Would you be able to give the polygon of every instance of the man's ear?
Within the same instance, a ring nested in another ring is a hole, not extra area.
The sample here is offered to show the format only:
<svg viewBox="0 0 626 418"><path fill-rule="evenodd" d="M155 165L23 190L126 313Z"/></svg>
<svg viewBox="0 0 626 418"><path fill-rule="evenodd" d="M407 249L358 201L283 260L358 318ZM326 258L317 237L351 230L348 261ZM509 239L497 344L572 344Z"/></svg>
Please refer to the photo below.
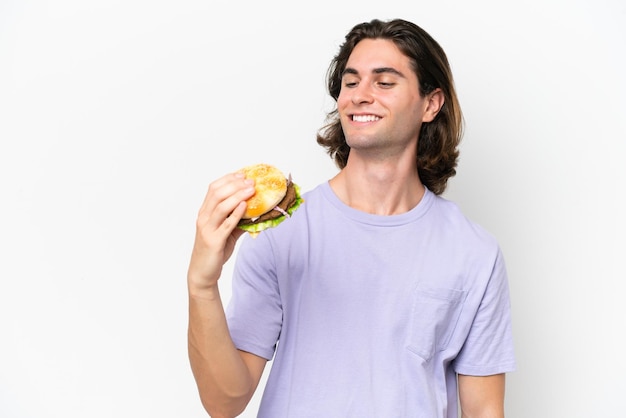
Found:
<svg viewBox="0 0 626 418"><path fill-rule="evenodd" d="M437 88L430 93L426 96L426 108L423 117L423 122L431 122L437 115L443 106L445 102L445 98L443 93L441 89Z"/></svg>

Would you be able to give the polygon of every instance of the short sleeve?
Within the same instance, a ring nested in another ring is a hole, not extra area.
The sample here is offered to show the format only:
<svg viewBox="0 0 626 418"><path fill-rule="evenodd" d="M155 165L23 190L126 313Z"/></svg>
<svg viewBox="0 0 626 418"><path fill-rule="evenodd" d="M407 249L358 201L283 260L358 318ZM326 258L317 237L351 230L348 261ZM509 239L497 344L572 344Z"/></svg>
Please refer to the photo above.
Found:
<svg viewBox="0 0 626 418"><path fill-rule="evenodd" d="M516 366L515 362L512 331L510 298L507 273L502 253L499 249L492 271L477 312L465 342L454 362L454 368L457 373L467 375L484 376L514 371Z"/></svg>
<svg viewBox="0 0 626 418"><path fill-rule="evenodd" d="M273 358L282 325L282 307L271 245L261 233L257 238L245 237L238 251L234 269L232 284L232 294L226 309L227 320L232 339L238 349L254 354L269 360Z"/></svg>

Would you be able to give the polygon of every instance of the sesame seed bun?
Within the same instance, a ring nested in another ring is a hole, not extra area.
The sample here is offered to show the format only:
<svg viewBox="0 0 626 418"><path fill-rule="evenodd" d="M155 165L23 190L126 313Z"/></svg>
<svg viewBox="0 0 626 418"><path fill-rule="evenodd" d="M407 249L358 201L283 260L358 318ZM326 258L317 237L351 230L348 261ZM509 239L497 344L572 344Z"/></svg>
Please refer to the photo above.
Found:
<svg viewBox="0 0 626 418"><path fill-rule="evenodd" d="M256 164L242 168L240 171L245 174L246 178L255 179L255 193L251 198L247 200L247 209L243 216L244 219L251 219L259 217L273 209L284 197L287 191L287 180L284 174L277 168L268 164Z"/></svg>
<svg viewBox="0 0 626 418"><path fill-rule="evenodd" d="M255 179L255 194L246 201L247 205L246 211L238 225L242 229L248 232L255 238L261 231L276 226L291 216L303 201L300 195L300 188L291 181L291 177L287 178L282 171L271 165L262 163L245 167L237 171L245 174L246 178Z"/></svg>

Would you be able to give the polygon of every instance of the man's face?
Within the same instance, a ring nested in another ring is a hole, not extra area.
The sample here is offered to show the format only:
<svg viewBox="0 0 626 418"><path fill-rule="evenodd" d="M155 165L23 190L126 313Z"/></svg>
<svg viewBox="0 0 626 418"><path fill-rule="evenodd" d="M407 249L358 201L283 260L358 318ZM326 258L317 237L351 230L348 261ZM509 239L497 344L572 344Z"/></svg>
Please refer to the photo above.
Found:
<svg viewBox="0 0 626 418"><path fill-rule="evenodd" d="M417 77L411 66L409 58L402 53L392 41L383 39L366 39L359 42L350 55L343 75L341 88L337 103L340 119L348 145L354 150L378 150L379 152L392 151L401 152L410 147L415 148L421 123L429 117L425 114L427 107L427 100L420 96Z"/></svg>

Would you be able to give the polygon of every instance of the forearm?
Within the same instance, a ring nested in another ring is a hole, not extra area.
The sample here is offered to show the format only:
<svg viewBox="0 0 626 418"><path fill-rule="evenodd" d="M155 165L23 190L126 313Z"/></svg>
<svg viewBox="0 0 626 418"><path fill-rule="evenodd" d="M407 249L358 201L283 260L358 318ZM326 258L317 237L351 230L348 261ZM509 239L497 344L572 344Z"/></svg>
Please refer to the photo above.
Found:
<svg viewBox="0 0 626 418"><path fill-rule="evenodd" d="M458 378L461 413L462 418L504 418L505 375L502 374L487 376L477 376L459 375Z"/></svg>
<svg viewBox="0 0 626 418"><path fill-rule="evenodd" d="M241 355L234 345L230 336L219 291L217 285L211 288L197 291L190 286L189 301L188 352L191 366L198 388L202 404L212 417L233 417L241 413L249 401L256 386L256 383Z"/></svg>
<svg viewBox="0 0 626 418"><path fill-rule="evenodd" d="M484 414L480 415L469 415L462 411L462 417L460 418L504 418L504 412L502 411L495 411L485 412Z"/></svg>

